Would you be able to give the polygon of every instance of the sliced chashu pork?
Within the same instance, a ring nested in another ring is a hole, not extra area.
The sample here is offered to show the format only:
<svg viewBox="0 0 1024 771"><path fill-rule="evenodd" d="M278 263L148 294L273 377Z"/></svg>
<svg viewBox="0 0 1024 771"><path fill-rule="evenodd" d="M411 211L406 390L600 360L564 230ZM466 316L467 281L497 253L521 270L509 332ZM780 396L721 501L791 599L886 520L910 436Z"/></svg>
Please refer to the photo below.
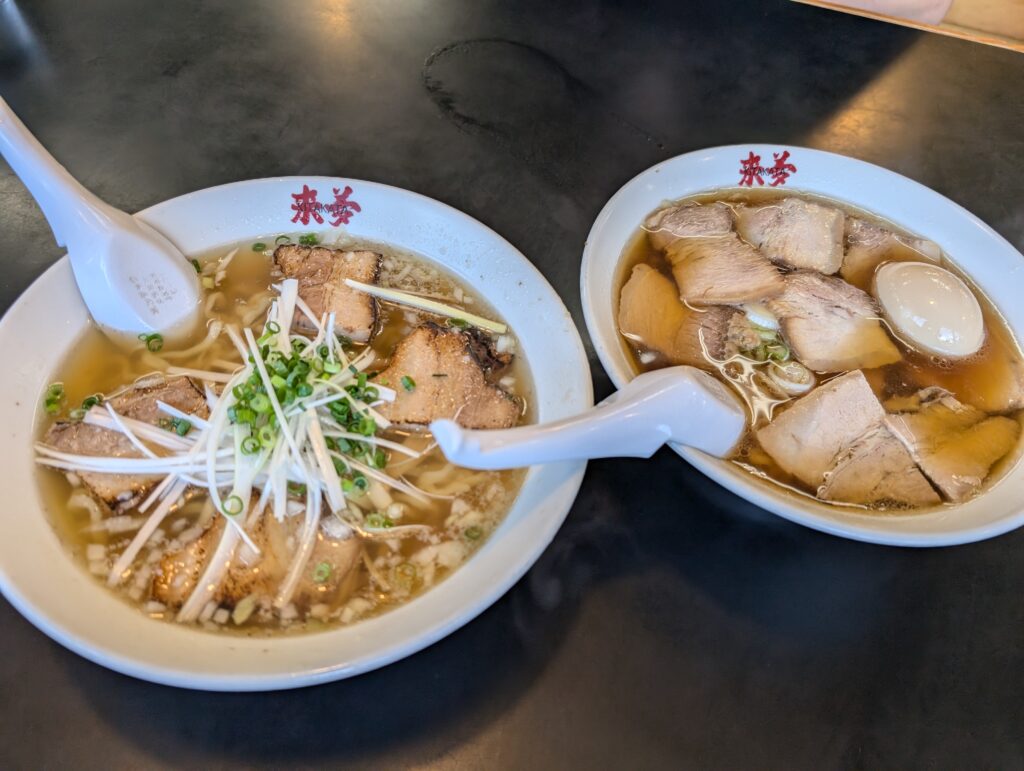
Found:
<svg viewBox="0 0 1024 771"><path fill-rule="evenodd" d="M184 376L166 377L162 375L154 375L138 380L131 386L108 400L118 414L140 421L156 424L169 416L158 407L158 402L163 402L184 412L204 419L209 416L208 404L203 391L194 381Z"/></svg>
<svg viewBox="0 0 1024 771"><path fill-rule="evenodd" d="M700 311L688 308L680 301L676 286L672 280L649 265L639 263L633 270L621 293L618 320L621 333L649 349L661 353L672 365L687 365L708 368L709 364L702 350L701 339L711 356L718 359L726 358L731 317L744 315L731 308L716 306Z"/></svg>
<svg viewBox="0 0 1024 771"><path fill-rule="evenodd" d="M941 499L904 446L885 425L879 424L862 436L840 454L834 466L826 475L826 480L818 489L818 497L828 501L869 505L893 502L913 506L937 505Z"/></svg>
<svg viewBox="0 0 1024 771"><path fill-rule="evenodd" d="M879 312L872 298L864 292L840 279L808 271L798 271L786 276L784 292L767 302L768 307L780 320L783 335L800 362L816 372L836 372L880 367L900 360L901 354L886 332L879 319Z"/></svg>
<svg viewBox="0 0 1024 771"><path fill-rule="evenodd" d="M249 595L272 598L289 569L303 524L304 514L300 511L280 522L267 510L249 535L261 553L255 556L244 543L240 543L230 566L212 599L219 604L232 607ZM318 529L316 543L292 598L293 603L306 608L315 603L335 601L339 589L358 562L362 547L360 540L339 522L325 518ZM224 516L217 516L198 538L177 550L167 552L157 564L150 588L152 598L172 608L179 608L191 594L223 535L226 524Z"/></svg>
<svg viewBox="0 0 1024 771"><path fill-rule="evenodd" d="M666 251L681 298L690 305L726 305L759 302L778 295L783 289L783 278L778 269L756 249L733 233L717 237L683 238L673 243Z"/></svg>
<svg viewBox="0 0 1024 771"><path fill-rule="evenodd" d="M742 238L762 251L769 259L792 268L814 270L828 275L839 271L843 258L844 213L837 209L796 198L785 198L780 201L756 207L742 207L736 211L736 229Z"/></svg>
<svg viewBox="0 0 1024 771"><path fill-rule="evenodd" d="M826 474L834 465L841 452L855 444L860 438L881 424L885 417L885 412L861 372L854 371L829 381L793 403L768 424L757 431L757 438L763 448L783 470L815 488L822 484Z"/></svg>
<svg viewBox="0 0 1024 771"><path fill-rule="evenodd" d="M284 277L297 279L299 296L308 304L318 320L326 314L335 313L335 332L358 342L368 341L374 332L377 318L377 301L372 297L345 284L346 278L368 284L376 283L380 273L381 255L370 251L348 251L288 244L278 247L274 253L274 261ZM317 326L301 312L295 312L293 329L303 332L315 332Z"/></svg>
<svg viewBox="0 0 1024 771"><path fill-rule="evenodd" d="M867 286L877 267L883 262L890 260L914 260L939 261L942 252L936 243L922 239L902 237L877 224L853 217L847 217L845 227L845 252L840 273L844 279L859 286Z"/></svg>
<svg viewBox="0 0 1024 771"><path fill-rule="evenodd" d="M655 248L663 250L681 238L721 236L729 234L732 230L733 216L730 207L718 202L704 205L694 204L676 204L660 209L645 220L644 229L648 232L651 245Z"/></svg>
<svg viewBox="0 0 1024 771"><path fill-rule="evenodd" d="M766 426L758 430L757 437L762 447L780 467L817 491L818 496L826 500L867 505L878 503L900 503L917 506L939 503L939 498L904 447L890 432L885 423L886 414L861 371L853 371L830 381L795 402Z"/></svg>
<svg viewBox="0 0 1024 771"><path fill-rule="evenodd" d="M186 413L205 418L210 414L203 392L188 378L155 376L140 381L109 400L110 405L119 415L156 425L169 416L159 409L157 402L161 401ZM88 456L143 457L133 444L120 432L78 421L55 423L43 437L43 442L64 452ZM88 472L76 472L84 487L99 501L115 512L121 512L137 504L160 476Z"/></svg>
<svg viewBox="0 0 1024 771"><path fill-rule="evenodd" d="M454 420L466 428L505 428L516 424L522 412L521 405L512 395L488 381L487 375L507 364L509 358L497 355L477 333L444 328L430 322L417 328L398 344L387 368L378 375L374 381L395 390L396 399L377 408L380 413L396 424L411 427L424 427L433 420L445 418Z"/></svg>
<svg viewBox="0 0 1024 771"><path fill-rule="evenodd" d="M1010 452L1016 444L1021 430L1018 421L1006 417L990 416L974 407L961 403L947 391L932 387L918 393L915 404L900 404L907 410L887 417L886 424L912 455L925 473L948 500L956 502L971 496L979 489L995 463Z"/></svg>

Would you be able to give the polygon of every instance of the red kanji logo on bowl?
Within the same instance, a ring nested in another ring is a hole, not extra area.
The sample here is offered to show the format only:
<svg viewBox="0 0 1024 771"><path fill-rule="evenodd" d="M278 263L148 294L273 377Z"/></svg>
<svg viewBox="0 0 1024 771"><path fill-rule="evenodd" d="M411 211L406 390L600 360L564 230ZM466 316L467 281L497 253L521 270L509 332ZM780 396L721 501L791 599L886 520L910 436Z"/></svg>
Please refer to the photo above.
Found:
<svg viewBox="0 0 1024 771"><path fill-rule="evenodd" d="M295 213L291 221L307 226L311 220L318 224L325 224L324 214L330 218L328 224L334 227L349 223L353 215L361 211L361 206L350 197L353 193L353 189L346 185L343 190L332 188L334 199L333 203L323 204L318 199L318 191L311 188L307 185L303 185L302 192L290 195L294 200L290 207Z"/></svg>
<svg viewBox="0 0 1024 771"><path fill-rule="evenodd" d="M779 153L773 153L774 165L766 167L761 165L761 157L750 150L747 158L741 160L739 186L745 186L752 187L755 183L760 186L764 185L764 177L768 177L772 180L769 186L773 187L784 185L789 177L797 172L797 167L789 162L790 154L788 150Z"/></svg>

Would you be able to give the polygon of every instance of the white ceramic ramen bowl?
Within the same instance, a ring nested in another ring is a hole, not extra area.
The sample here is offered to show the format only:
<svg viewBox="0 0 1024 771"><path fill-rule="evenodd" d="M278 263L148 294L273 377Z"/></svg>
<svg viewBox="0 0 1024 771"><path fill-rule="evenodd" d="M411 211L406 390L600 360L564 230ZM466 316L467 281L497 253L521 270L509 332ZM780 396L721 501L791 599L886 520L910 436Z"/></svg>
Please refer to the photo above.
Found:
<svg viewBox="0 0 1024 771"><path fill-rule="evenodd" d="M126 674L170 685L216 690L263 690L295 687L348 677L387 664L422 649L469 621L500 597L532 565L563 522L581 482L586 463L568 463L532 468L512 509L487 543L450 577L416 599L381 616L329 631L286 638L251 638L210 633L150 619L114 595L76 564L64 549L43 510L32 454L33 433L41 413L39 398L60 361L90 323L66 257L55 264L30 287L0 321L0 349L11 366L0 387L0 423L4 428L4 451L0 474L6 504L0 508L0 590L15 607L45 633L82 656ZM534 405L538 420L560 419L593 404L589 368L579 336L562 302L537 270L509 243L475 220L439 202L382 184L329 178L297 177L240 182L197 192L151 207L137 216L170 238L185 254L196 254L229 243L285 232L332 231L331 222L348 219L345 229L350 236L388 243L431 259L459 277L499 310L516 333L535 380ZM295 201L304 188L316 191L320 207ZM350 187L347 206L333 204Z"/></svg>
<svg viewBox="0 0 1024 771"><path fill-rule="evenodd" d="M830 153L795 147L759 145L735 145L696 151L664 161L632 179L610 199L594 223L584 248L581 285L586 323L600 360L619 388L634 376L630 361L619 340L616 326L618 265L623 251L646 215L665 202L698 193L738 187L743 180L754 188L769 188L775 181L779 190L820 194L874 213L939 244L949 257L973 279L1004 317L1019 342L1024 335L1024 257L992 229L957 204L918 183L874 165ZM1024 524L1024 464L1019 463L983 494L961 505L903 516L859 513L858 509L830 506L758 480L738 466L677 445L673 448L686 460L715 481L753 503L790 520L829 533L870 542L906 546L938 546L970 542L1001 534Z"/></svg>

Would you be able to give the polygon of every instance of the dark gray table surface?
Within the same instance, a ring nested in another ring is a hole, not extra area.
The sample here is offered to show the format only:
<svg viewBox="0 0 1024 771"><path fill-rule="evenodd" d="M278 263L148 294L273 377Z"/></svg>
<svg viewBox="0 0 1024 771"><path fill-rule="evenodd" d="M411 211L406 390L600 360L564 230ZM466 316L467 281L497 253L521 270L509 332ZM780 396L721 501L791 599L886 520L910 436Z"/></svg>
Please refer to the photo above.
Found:
<svg viewBox="0 0 1024 771"><path fill-rule="evenodd" d="M934 188L970 209L1021 249L1024 238L1024 56L785 2L532 2L392 0L228 3L40 0L0 0L0 90L42 142L97 194L130 212L199 188L240 179L287 174L326 174L381 181L440 199L492 226L531 258L564 298L586 339L578 291L579 256L591 222L607 198L633 175L663 158L701 147L737 142L779 142L837 151L886 166ZM418 655L352 681L264 696L204 694L154 686L106 671L65 651L0 603L0 768L347 766L361 768L1022 768L1024 760L1024 532L958 548L918 551L863 545L819 534L768 515L711 483L666 450L649 461L595 461L566 524L540 561L511 592L471 624ZM39 211L5 165L0 171L0 307L6 308L60 254ZM610 392L609 381L591 355L597 396Z"/></svg>

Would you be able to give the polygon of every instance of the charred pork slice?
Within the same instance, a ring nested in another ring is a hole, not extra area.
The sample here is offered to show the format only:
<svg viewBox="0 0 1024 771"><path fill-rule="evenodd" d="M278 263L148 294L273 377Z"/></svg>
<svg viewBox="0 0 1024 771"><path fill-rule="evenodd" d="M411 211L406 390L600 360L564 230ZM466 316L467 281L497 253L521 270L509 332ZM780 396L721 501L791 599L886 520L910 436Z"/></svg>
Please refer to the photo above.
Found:
<svg viewBox="0 0 1024 771"><path fill-rule="evenodd" d="M58 422L51 427L43 438L43 442L63 452L92 456L121 457L142 457L132 443L121 433L81 422ZM158 475L140 475L113 473L75 472L82 484L91 495L114 512L121 512L139 503L150 487L162 478Z"/></svg>
<svg viewBox="0 0 1024 771"><path fill-rule="evenodd" d="M682 300L692 305L726 305L757 302L776 296L783 290L783 278L777 268L759 252L733 233L724 236L703 238L685 238L677 241L668 248L667 253Z"/></svg>
<svg viewBox="0 0 1024 771"><path fill-rule="evenodd" d="M683 305L673 281L649 265L641 264L635 267L621 292L619 310L619 328L623 335L664 356L670 364L708 368L709 364L702 350L701 340L711 356L718 359L726 358L731 317L744 315L731 308L713 306L704 311L695 311Z"/></svg>
<svg viewBox="0 0 1024 771"><path fill-rule="evenodd" d="M818 372L836 372L880 367L900 360L901 354L879 321L879 312L872 298L864 292L838 278L826 277L814 272L802 271L788 275L785 280L785 289L780 296L768 301L767 306L780 320L784 337L801 363Z"/></svg>
<svg viewBox="0 0 1024 771"><path fill-rule="evenodd" d="M227 573L213 598L216 603L231 607L251 594L270 598L275 594L289 567L297 545L304 518L301 512L279 522L267 511L250 535L261 554L255 555L243 544L239 544ZM357 563L362 552L360 540L331 519L326 519L320 524L316 543L292 599L298 605L306 608L319 602L331 602ZM168 551L158 563L150 588L152 598L172 608L179 608L191 594L223 535L226 523L219 514L197 539L175 551Z"/></svg>
<svg viewBox="0 0 1024 771"><path fill-rule="evenodd" d="M109 400L112 407L120 415L137 420L157 424L168 416L159 409L157 402L161 401L184 412L206 418L209 414L208 405L203 395L189 378L155 376L141 381ZM64 452L87 456L142 457L133 444L120 432L81 422L59 422L50 427L42 441ZM110 473L78 472L78 476L86 489L99 501L115 512L121 512L137 504L161 476Z"/></svg>
<svg viewBox="0 0 1024 771"><path fill-rule="evenodd" d="M318 528L315 545L304 568L292 599L297 605L307 608L316 603L334 601L362 554L362 541L342 523L326 512ZM264 553L255 559L244 545L239 547L244 559L235 570L242 571L247 553L251 567L264 572L270 584L269 590L274 594L293 559L304 522L303 511L279 521L267 510L256 530L256 543ZM230 582L226 582L225 600L234 604L245 595L239 591L230 591Z"/></svg>
<svg viewBox="0 0 1024 771"><path fill-rule="evenodd" d="M864 287L870 282L876 268L883 262L890 260L923 260L938 261L941 257L941 251L936 243L922 239L905 238L879 225L852 217L847 217L845 227L845 252L840 273L845 280Z"/></svg>
<svg viewBox="0 0 1024 771"><path fill-rule="evenodd" d="M838 457L866 434L880 426L885 417L885 412L862 373L856 370L829 381L798 400L756 433L762 447L782 469L816 489L824 482L826 472L834 466Z"/></svg>
<svg viewBox="0 0 1024 771"><path fill-rule="evenodd" d="M828 501L869 505L874 504L903 504L913 506L937 505L942 500L921 472L910 453L885 425L879 425L870 430L840 455L835 466L826 475L826 481L818 488L818 497Z"/></svg>
<svg viewBox="0 0 1024 771"><path fill-rule="evenodd" d="M385 417L398 424L413 427L424 427L435 419L447 418L455 420L463 427L488 429L509 427L517 423L522 408L515 398L500 388L488 382L486 374L500 363L489 350L470 334L440 327L434 324L427 324L417 328L398 344L388 367L379 374L375 381L396 391L395 400L378 408Z"/></svg>
<svg viewBox="0 0 1024 771"><path fill-rule="evenodd" d="M189 377L165 377L161 375L155 375L138 381L131 387L110 399L110 404L118 414L140 421L156 424L169 416L158 407L158 402L162 402L184 412L204 419L209 416L209 407L203 392Z"/></svg>
<svg viewBox="0 0 1024 771"><path fill-rule="evenodd" d="M335 328L338 333L359 342L367 342L374 332L377 316L377 304L375 299L346 285L346 279L372 284L378 281L382 255L369 251L349 251L294 245L285 245L277 248L274 253L275 263L286 278L298 279L298 293L318 318L331 312L335 313ZM315 331L315 325L303 313L296 313L293 324L295 330L308 333Z"/></svg>
<svg viewBox="0 0 1024 771"><path fill-rule="evenodd" d="M844 214L837 209L795 198L785 198L779 202L757 207L745 207L737 211L737 231L743 239L757 247L770 259L792 268L813 270L832 275L839 270L843 259Z"/></svg>
<svg viewBox="0 0 1024 771"><path fill-rule="evenodd" d="M707 205L673 205L662 209L649 216L644 224L644 229L648 232L651 245L657 249L663 250L681 238L723 236L731 232L733 224L733 216L730 208L722 203L715 202Z"/></svg>
<svg viewBox="0 0 1024 771"><path fill-rule="evenodd" d="M1017 421L1004 417L992 417L969 405L962 404L949 393L939 388L928 388L918 393L918 404L909 411L889 416L885 422L918 463L923 471L948 500L956 502L971 496L979 489L995 463L1013 449L1020 435L1020 426Z"/></svg>

